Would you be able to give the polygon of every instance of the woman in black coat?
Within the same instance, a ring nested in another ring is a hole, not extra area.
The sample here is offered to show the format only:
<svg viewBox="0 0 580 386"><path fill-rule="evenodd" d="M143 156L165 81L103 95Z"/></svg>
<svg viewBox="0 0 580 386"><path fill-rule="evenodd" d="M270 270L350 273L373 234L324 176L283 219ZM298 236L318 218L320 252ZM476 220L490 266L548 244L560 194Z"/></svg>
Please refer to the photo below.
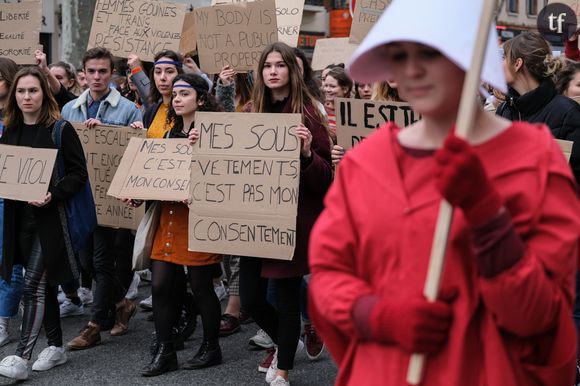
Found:
<svg viewBox="0 0 580 386"><path fill-rule="evenodd" d="M75 129L66 121L62 127L60 155L64 162L65 175L58 179L55 166L45 200L26 202L5 200L3 258L0 272L4 280L10 281L13 264L22 264L26 269L24 284L24 312L20 340L15 355L4 358L0 363L0 375L19 380L25 379L29 376L28 364L41 327L45 329L49 346L39 354L38 360L32 365L32 370L43 371L66 362L66 355L63 348L57 292L57 285L78 278L76 263L66 225L65 202L84 186L88 177L83 149ZM60 118L58 107L51 93L45 76L35 67L27 67L17 73L11 88L6 111L5 131L0 141L4 144L37 148L57 148L52 138L54 126Z"/></svg>
<svg viewBox="0 0 580 386"><path fill-rule="evenodd" d="M553 80L563 67L564 62L552 56L549 44L537 33L525 32L508 41L504 45L504 70L509 88L509 92L505 102L498 107L496 114L513 121L522 121L544 123L550 128L555 138L576 142L576 138L580 131L580 105L568 97L558 94ZM576 181L580 182L580 150L574 142L570 162Z"/></svg>

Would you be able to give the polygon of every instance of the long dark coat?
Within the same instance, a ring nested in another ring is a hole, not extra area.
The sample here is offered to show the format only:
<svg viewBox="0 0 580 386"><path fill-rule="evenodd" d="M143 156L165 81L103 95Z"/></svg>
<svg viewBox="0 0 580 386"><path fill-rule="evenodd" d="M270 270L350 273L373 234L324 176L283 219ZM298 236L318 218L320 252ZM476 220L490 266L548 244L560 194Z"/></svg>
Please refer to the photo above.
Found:
<svg viewBox="0 0 580 386"><path fill-rule="evenodd" d="M65 176L58 182L54 171L50 184L49 191L52 196L51 202L43 207L34 207L33 211L37 226L41 247L47 270L47 280L52 285L66 283L79 276L75 257L71 249L66 247L65 237L71 242L64 230L62 220L65 208L64 203L83 187L88 177L85 158L81 142L74 128L68 122L63 126L60 152L64 160ZM11 278L12 266L18 262L26 267L28 256L22 256L17 246L18 236L15 230L19 228L15 200L5 200L3 237L4 236L3 256L0 272L3 279L9 282ZM54 124L49 127L39 129L33 143L32 148L57 148L51 137ZM15 145L19 143L21 132L17 130L6 130L0 140L1 144Z"/></svg>

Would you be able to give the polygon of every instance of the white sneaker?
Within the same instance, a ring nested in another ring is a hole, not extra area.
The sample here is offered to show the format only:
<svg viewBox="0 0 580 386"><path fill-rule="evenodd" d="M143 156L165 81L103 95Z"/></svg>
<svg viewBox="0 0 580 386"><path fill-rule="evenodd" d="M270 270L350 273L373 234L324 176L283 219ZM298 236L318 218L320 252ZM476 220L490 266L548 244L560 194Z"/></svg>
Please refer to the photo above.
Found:
<svg viewBox="0 0 580 386"><path fill-rule="evenodd" d="M139 271L135 271L135 273L139 275L141 280L151 282L152 278L152 274L150 270L148 269L144 269L146 270Z"/></svg>
<svg viewBox="0 0 580 386"><path fill-rule="evenodd" d="M32 371L45 371L51 369L56 366L61 365L67 362L67 358L66 353L64 347L50 346L46 348L39 354L37 359L32 366Z"/></svg>
<svg viewBox="0 0 580 386"><path fill-rule="evenodd" d="M270 386L290 386L290 382L285 380L282 376L277 376L270 384Z"/></svg>
<svg viewBox="0 0 580 386"><path fill-rule="evenodd" d="M89 305L93 303L93 293L89 288L81 287L77 292L80 299L84 306L85 305Z"/></svg>
<svg viewBox="0 0 580 386"><path fill-rule="evenodd" d="M29 376L28 361L20 357L15 355L11 355L4 358L0 363L0 375L9 378L17 380L26 380Z"/></svg>
<svg viewBox="0 0 580 386"><path fill-rule="evenodd" d="M126 299L133 300L137 298L138 294L138 288L140 281L140 276L134 273L132 281L128 290L125 296Z"/></svg>
<svg viewBox="0 0 580 386"><path fill-rule="evenodd" d="M153 305L152 296L151 294L150 296L139 302L140 307L146 310L150 310L149 311L153 309Z"/></svg>
<svg viewBox="0 0 580 386"><path fill-rule="evenodd" d="M84 308L82 303L78 306L73 303L67 298L60 306L60 317L62 318L74 316L79 316L84 315Z"/></svg>
<svg viewBox="0 0 580 386"><path fill-rule="evenodd" d="M305 346L304 342L300 339L299 339L297 344L296 353L297 354L302 350L303 350Z"/></svg>
<svg viewBox="0 0 580 386"><path fill-rule="evenodd" d="M261 329L259 329L255 335L249 339L249 344L253 346L264 348L266 349L274 347L274 343L265 331Z"/></svg>
<svg viewBox="0 0 580 386"><path fill-rule="evenodd" d="M61 287L59 285L58 290L57 298L60 305L61 304L67 299L67 298L65 293L63 292Z"/></svg>
<svg viewBox="0 0 580 386"><path fill-rule="evenodd" d="M278 369L277 366L278 361L277 358L278 349L276 349L271 363L266 374L265 379L266 383L271 383L277 378L276 373Z"/></svg>
<svg viewBox="0 0 580 386"><path fill-rule="evenodd" d="M223 283L223 281L220 281L219 285L216 286L214 283L214 290L216 294L220 301L224 300L225 299L227 295L227 291Z"/></svg>
<svg viewBox="0 0 580 386"><path fill-rule="evenodd" d="M9 343L10 340L8 332L5 326L1 325L0 326L0 347L1 347Z"/></svg>

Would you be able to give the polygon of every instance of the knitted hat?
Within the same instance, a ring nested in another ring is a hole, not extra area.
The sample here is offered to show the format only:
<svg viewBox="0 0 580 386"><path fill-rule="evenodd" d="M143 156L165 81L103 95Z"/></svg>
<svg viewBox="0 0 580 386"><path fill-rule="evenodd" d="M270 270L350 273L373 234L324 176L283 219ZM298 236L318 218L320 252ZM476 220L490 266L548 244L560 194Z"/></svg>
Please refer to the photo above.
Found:
<svg viewBox="0 0 580 386"><path fill-rule="evenodd" d="M483 7L483 0L393 0L362 42L351 58L348 68L352 78L361 83L367 83L386 80L389 73L382 46L388 43L406 41L420 43L435 48L465 71L470 67L480 17ZM481 76L482 80L503 92L507 91L494 22L490 29L486 54Z"/></svg>

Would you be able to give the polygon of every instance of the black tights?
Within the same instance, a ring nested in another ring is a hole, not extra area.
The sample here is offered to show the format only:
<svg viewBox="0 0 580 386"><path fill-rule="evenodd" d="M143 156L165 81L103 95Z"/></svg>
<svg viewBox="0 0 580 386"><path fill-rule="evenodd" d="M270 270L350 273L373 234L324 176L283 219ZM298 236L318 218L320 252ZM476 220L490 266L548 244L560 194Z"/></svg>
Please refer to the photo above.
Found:
<svg viewBox="0 0 580 386"><path fill-rule="evenodd" d="M261 278L261 259L243 256L240 260L240 292L242 308L249 313L256 322L270 337L278 346L278 368L285 370L292 370L295 354L300 334L301 323L300 318L300 288L303 276L289 278L271 279L275 287L276 299L276 309L268 303L267 296L268 278Z"/></svg>
<svg viewBox="0 0 580 386"><path fill-rule="evenodd" d="M172 328L177 322L180 314L187 283L184 266L152 259L152 292L154 308L153 308L157 338L160 343L170 342ZM187 275L196 305L202 318L204 339L210 341L217 340L219 331L221 312L221 306L218 298L213 289L213 273L215 269L215 265L207 266L187 266Z"/></svg>

